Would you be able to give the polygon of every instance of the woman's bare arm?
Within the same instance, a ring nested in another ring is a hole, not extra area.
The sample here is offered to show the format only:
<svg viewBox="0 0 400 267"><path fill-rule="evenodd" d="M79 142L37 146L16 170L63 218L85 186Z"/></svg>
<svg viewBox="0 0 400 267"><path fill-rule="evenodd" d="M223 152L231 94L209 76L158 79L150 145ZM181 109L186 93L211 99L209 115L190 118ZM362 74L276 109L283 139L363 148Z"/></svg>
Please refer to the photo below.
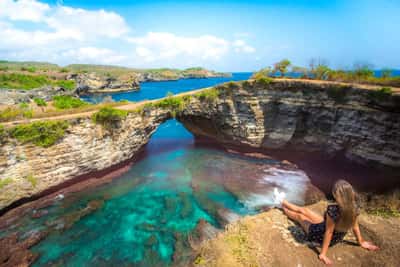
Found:
<svg viewBox="0 0 400 267"><path fill-rule="evenodd" d="M326 216L326 224L323 242L322 247L322 249L319 255L319 259L328 265L332 264L332 262L326 255L331 241L334 230L335 224L333 220L330 216Z"/></svg>
<svg viewBox="0 0 400 267"><path fill-rule="evenodd" d="M364 240L361 234L361 232L359 226L358 220L356 220L354 225L353 228L353 232L356 237L359 244L362 247L369 250L377 250L380 248L378 247L372 243Z"/></svg>

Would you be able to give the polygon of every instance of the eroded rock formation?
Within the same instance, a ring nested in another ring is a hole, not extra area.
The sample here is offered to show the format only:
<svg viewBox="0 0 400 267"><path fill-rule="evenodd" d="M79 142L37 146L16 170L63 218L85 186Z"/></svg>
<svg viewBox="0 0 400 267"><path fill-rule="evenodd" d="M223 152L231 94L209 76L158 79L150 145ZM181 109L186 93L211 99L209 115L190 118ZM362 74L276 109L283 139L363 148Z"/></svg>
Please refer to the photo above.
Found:
<svg viewBox="0 0 400 267"><path fill-rule="evenodd" d="M219 87L214 97L191 97L178 117L188 129L197 135L203 135L215 138L218 142L264 149L284 150L319 151L332 155L342 153L349 159L396 169L400 168L400 96L398 92L378 97L369 90L357 86L341 85L334 83L329 83L293 80L275 80L270 82L250 81L239 83L229 83ZM103 170L133 158L144 144L146 144L158 125L171 117L171 113L166 109L154 107L143 114L131 113L111 132L98 125L94 124L90 118L74 119L62 140L47 149L27 143L23 144L13 139L6 140L0 147L0 178L12 180L0 189L0 210L16 201L35 195L80 176Z"/></svg>
<svg viewBox="0 0 400 267"><path fill-rule="evenodd" d="M342 153L350 160L396 168L400 167L400 93L389 95L378 95L372 91L359 86L345 85L334 83L293 80L276 80L264 82L250 81L233 84L226 84L219 89L219 96L213 102L206 98L193 98L179 118L189 130L198 135L211 137L222 143L266 149L277 150L318 151L332 155Z"/></svg>

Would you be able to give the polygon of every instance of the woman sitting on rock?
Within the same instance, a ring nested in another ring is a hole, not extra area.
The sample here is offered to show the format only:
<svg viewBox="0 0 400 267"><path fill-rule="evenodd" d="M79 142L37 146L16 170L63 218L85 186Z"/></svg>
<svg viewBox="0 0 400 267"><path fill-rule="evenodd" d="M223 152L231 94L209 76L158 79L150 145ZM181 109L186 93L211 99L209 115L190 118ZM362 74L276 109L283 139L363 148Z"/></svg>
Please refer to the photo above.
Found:
<svg viewBox="0 0 400 267"><path fill-rule="evenodd" d="M286 215L291 219L299 223L306 233L307 233L309 241L319 243L322 247L319 257L321 261L328 265L332 264L332 262L327 256L328 247L342 241L348 230L352 229L361 247L370 250L377 250L379 248L370 242L364 240L361 235L357 218L359 214L359 210L356 203L356 195L352 187L347 181L340 180L335 183L332 193L336 201L336 204L328 206L326 211L324 217L306 208L297 206L284 200L285 194L283 193L279 193L277 189L275 189L275 201L279 204L281 204Z"/></svg>

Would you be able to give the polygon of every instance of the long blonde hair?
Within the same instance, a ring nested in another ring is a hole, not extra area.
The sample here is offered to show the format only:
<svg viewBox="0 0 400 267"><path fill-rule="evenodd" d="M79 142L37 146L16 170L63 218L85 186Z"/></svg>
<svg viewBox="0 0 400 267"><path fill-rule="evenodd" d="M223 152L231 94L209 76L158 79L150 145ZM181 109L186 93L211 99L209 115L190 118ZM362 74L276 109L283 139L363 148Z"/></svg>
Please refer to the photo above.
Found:
<svg viewBox="0 0 400 267"><path fill-rule="evenodd" d="M345 232L351 228L354 224L356 220L359 213L356 197L356 194L351 184L344 180L338 180L333 187L332 193L340 209L340 216L335 226L336 230Z"/></svg>

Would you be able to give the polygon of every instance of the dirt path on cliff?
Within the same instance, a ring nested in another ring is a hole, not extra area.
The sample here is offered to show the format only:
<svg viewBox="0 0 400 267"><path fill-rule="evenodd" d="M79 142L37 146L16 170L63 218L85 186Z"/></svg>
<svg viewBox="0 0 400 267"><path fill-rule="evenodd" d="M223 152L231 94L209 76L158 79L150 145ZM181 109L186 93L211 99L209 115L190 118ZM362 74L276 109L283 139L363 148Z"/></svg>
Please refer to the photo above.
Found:
<svg viewBox="0 0 400 267"><path fill-rule="evenodd" d="M89 118L101 108L97 108L92 110L67 114L54 115L45 117L40 117L28 119L6 122L0 123L6 128L21 124L25 124L34 122L38 121L61 120L68 120L80 118ZM139 102L135 102L129 103L123 105L115 106L115 108L128 111L134 110L140 107L150 103L154 103L161 100L166 98L159 98L161 99L149 100L144 100ZM210 88L204 88L200 89L173 95L179 97L189 95L193 95L202 91Z"/></svg>
<svg viewBox="0 0 400 267"><path fill-rule="evenodd" d="M301 228L291 221L278 209L274 209L258 215L245 217L236 223L227 226L226 230L213 239L207 241L198 249L199 253L193 264L194 266L221 267L240 267L257 266L264 267L270 266L279 267L294 266L292 267L325 266L318 259L318 250L305 240L305 235ZM345 242L337 244L329 249L328 256L334 262L333 266L358 266L397 267L400 259L400 218L384 218L372 215L362 214L359 219L361 231L365 240L371 240L379 246L380 250L376 252L368 251L357 245L356 239L352 233L348 233L345 238ZM322 202L310 207L321 214L327 204Z"/></svg>

